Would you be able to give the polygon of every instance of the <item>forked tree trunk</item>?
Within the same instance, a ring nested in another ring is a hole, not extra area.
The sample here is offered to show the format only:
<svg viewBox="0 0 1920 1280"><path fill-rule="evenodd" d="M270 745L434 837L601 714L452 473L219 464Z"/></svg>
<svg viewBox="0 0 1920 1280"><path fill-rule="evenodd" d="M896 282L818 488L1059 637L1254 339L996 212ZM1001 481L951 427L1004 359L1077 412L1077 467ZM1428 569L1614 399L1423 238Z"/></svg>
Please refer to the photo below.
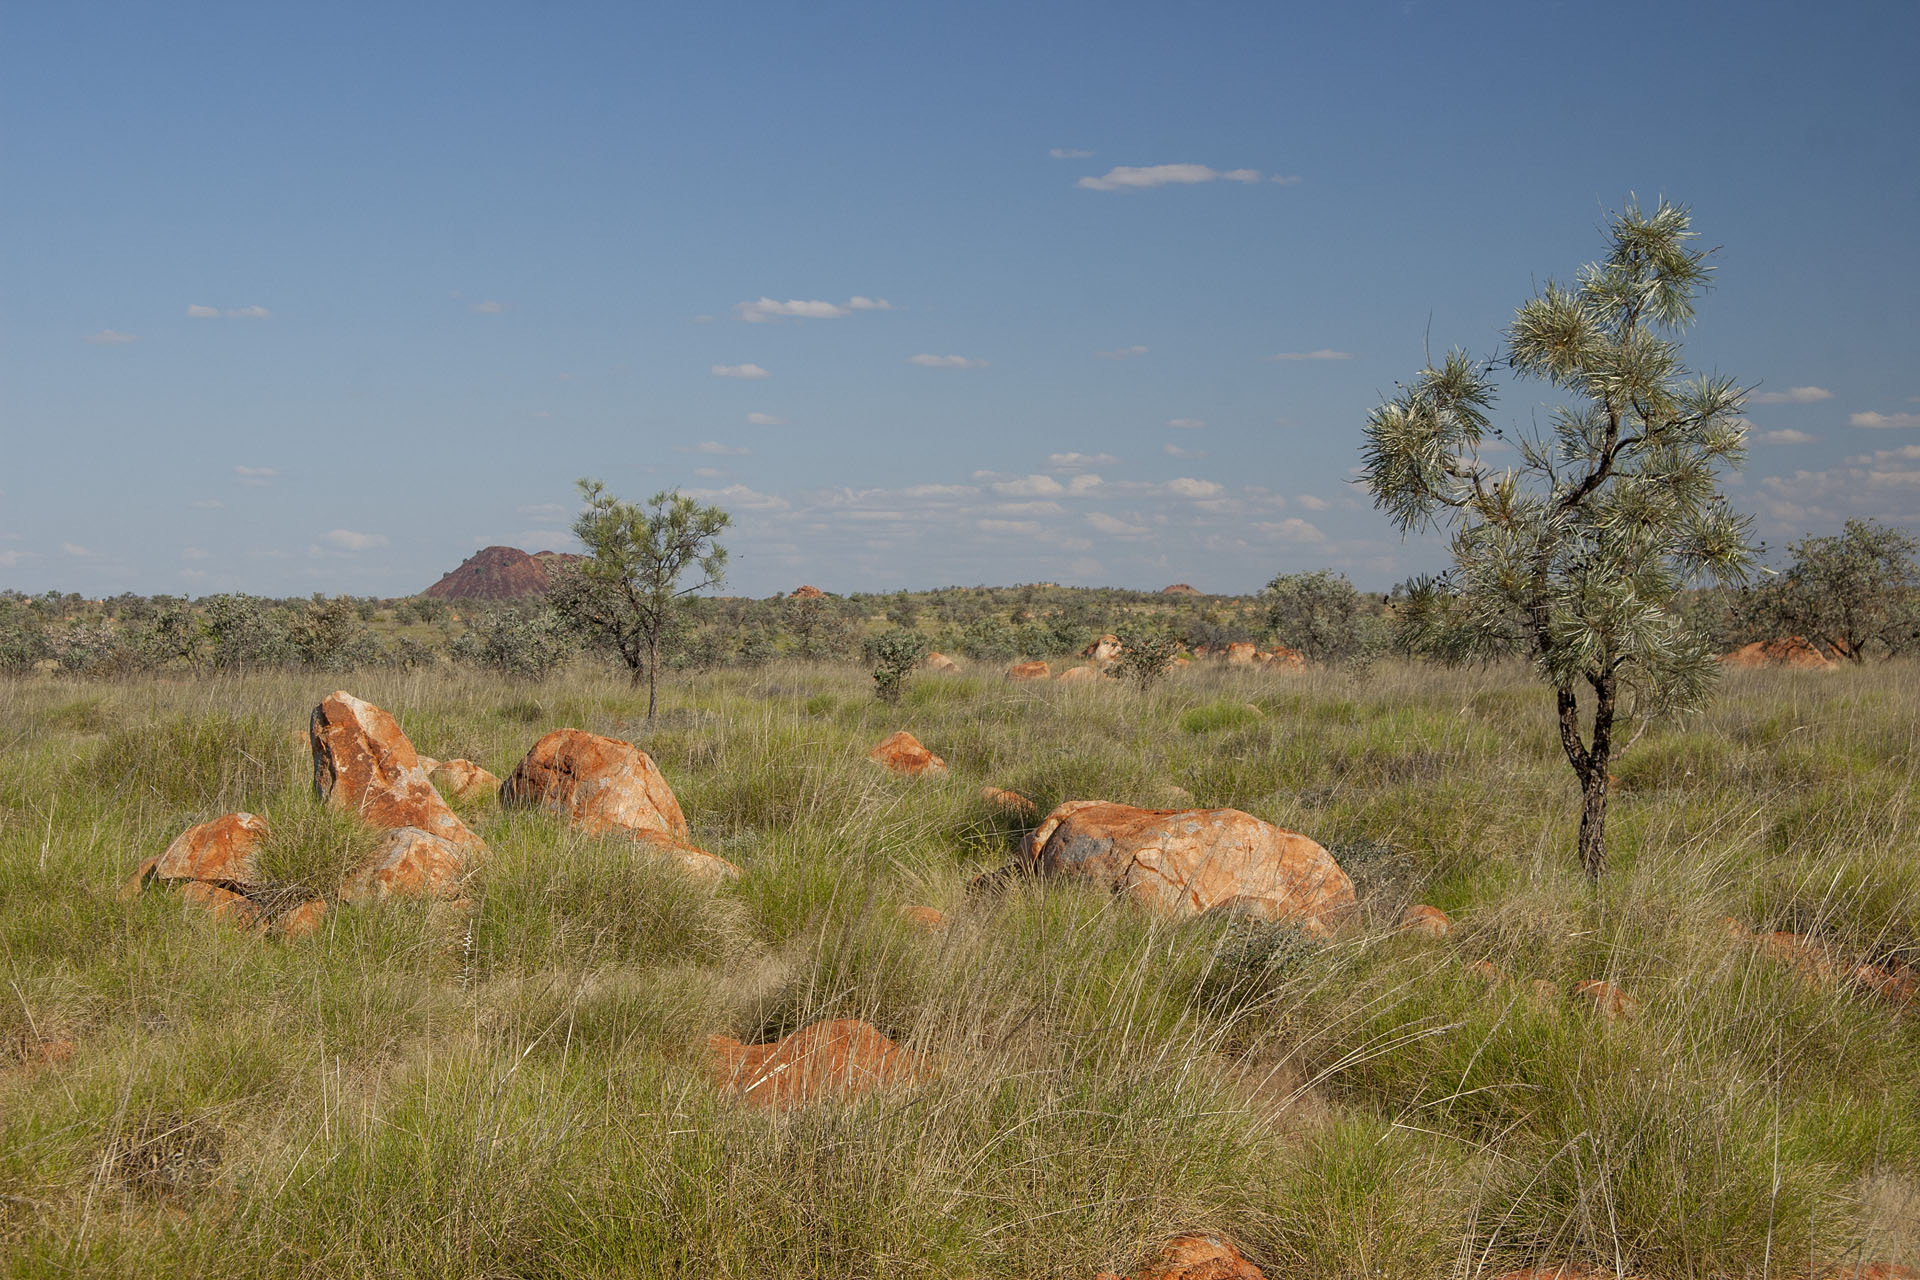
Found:
<svg viewBox="0 0 1920 1280"><path fill-rule="evenodd" d="M657 683L658 643L650 637L648 647L647 677L648 683L648 704L647 719L650 727L654 722L657 704Z"/></svg>
<svg viewBox="0 0 1920 1280"><path fill-rule="evenodd" d="M1616 677L1610 672L1589 680L1596 696L1590 745L1582 739L1576 695L1571 686L1556 688L1562 746L1581 784L1582 812L1577 846L1582 868L1590 879L1597 880L1605 870L1607 857L1605 823L1610 783L1611 734L1615 713Z"/></svg>

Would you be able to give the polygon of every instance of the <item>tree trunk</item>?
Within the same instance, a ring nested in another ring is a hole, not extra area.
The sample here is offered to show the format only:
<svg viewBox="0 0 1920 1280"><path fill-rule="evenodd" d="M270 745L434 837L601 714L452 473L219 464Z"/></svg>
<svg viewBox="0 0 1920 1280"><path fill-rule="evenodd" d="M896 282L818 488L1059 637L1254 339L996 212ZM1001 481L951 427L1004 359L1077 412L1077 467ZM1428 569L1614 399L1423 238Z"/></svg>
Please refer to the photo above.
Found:
<svg viewBox="0 0 1920 1280"><path fill-rule="evenodd" d="M1596 880L1605 872L1606 860L1605 820L1611 779L1609 772L1617 683L1615 675L1610 671L1589 679L1596 696L1591 745L1582 741L1576 695L1571 687L1556 688L1562 746L1581 784L1582 812L1577 849L1582 867L1590 879Z"/></svg>
<svg viewBox="0 0 1920 1280"><path fill-rule="evenodd" d="M658 642L650 637L648 645L647 677L648 681L648 703L647 720L650 727L654 723L657 704L657 662Z"/></svg>

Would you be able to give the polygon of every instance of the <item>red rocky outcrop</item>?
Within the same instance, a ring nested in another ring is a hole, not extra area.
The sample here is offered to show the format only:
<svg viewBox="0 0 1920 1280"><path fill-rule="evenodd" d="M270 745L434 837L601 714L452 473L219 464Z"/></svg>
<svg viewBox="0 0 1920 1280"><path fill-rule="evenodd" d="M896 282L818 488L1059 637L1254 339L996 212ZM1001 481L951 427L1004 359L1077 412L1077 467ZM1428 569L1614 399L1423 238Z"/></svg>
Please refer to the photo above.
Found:
<svg viewBox="0 0 1920 1280"><path fill-rule="evenodd" d="M411 827L440 838L463 851L476 852L484 848L483 842L453 813L420 766L418 755L392 715L344 691L336 691L323 700L312 713L310 731L315 791L324 801L353 813L370 826L387 830Z"/></svg>
<svg viewBox="0 0 1920 1280"><path fill-rule="evenodd" d="M868 759L878 763L891 772L907 776L945 773L947 768L945 761L927 749L911 734L905 731L896 731L883 740L868 753Z"/></svg>

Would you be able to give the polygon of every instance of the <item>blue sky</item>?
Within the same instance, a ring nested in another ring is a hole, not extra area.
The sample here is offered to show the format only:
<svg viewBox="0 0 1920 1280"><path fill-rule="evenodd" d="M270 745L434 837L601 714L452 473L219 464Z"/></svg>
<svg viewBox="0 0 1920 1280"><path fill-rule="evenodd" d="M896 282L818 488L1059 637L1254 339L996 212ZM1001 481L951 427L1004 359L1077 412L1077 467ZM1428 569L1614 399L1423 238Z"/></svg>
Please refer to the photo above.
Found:
<svg viewBox="0 0 1920 1280"><path fill-rule="evenodd" d="M1434 346L1492 352L1513 309L1539 283L1597 256L1605 214L1635 193L1689 203L1720 272L1686 348L1691 364L1757 384L1752 460L1731 491L1774 545L1861 515L1920 524L1920 74L1920 10L1910 4L512 5L36 5L12 12L0 58L0 585L26 590L403 594L421 589L482 544L563 548L580 475L634 498L680 486L733 512L731 591L762 596L806 580L835 591L1030 581L1247 591L1277 572L1334 565L1375 590L1443 561L1437 541L1400 539L1351 484L1366 412ZM1548 405L1543 387L1514 384L1501 408L1522 425Z"/></svg>

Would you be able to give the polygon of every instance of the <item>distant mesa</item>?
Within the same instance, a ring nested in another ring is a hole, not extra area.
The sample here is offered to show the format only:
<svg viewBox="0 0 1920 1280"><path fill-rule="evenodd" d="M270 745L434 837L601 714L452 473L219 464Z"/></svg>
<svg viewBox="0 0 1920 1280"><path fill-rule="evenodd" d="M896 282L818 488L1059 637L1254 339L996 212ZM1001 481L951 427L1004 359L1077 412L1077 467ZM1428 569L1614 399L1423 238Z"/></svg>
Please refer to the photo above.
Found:
<svg viewBox="0 0 1920 1280"><path fill-rule="evenodd" d="M1168 595L1178 595L1196 596L1203 594L1187 583L1176 583L1163 588L1161 594Z"/></svg>
<svg viewBox="0 0 1920 1280"><path fill-rule="evenodd" d="M489 546L476 553L425 591L424 596L439 599L514 599L544 594L549 587L552 573L561 566L585 558L574 554L545 551L532 554L508 546Z"/></svg>

